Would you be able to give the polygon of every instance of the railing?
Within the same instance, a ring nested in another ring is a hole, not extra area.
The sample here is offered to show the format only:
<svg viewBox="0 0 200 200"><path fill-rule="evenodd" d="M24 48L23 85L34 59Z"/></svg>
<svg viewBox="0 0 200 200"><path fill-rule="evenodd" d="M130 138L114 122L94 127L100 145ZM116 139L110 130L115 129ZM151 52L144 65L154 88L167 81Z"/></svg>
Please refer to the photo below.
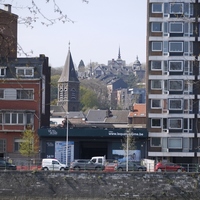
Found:
<svg viewBox="0 0 200 200"><path fill-rule="evenodd" d="M14 162L11 162L17 166L17 170L23 171L26 170L41 170L41 159L35 159L29 158L31 159L27 159L21 160L23 159L16 159L12 161Z"/></svg>
<svg viewBox="0 0 200 200"><path fill-rule="evenodd" d="M196 163L176 163L175 162L176 166L167 166L163 165L163 167L159 167L156 171L155 168L156 165L151 163L149 164L150 163L146 164L147 170L149 172L177 172L175 171L180 172L200 172L200 164Z"/></svg>

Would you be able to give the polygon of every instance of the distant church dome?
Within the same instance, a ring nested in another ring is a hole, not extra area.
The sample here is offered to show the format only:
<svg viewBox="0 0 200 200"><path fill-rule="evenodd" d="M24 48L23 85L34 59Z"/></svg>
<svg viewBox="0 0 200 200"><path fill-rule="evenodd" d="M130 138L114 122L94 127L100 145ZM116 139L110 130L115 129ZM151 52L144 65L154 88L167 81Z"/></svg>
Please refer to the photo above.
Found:
<svg viewBox="0 0 200 200"><path fill-rule="evenodd" d="M138 56L137 55L135 62L134 61L133 65L138 65L136 66L141 65L140 61L138 60Z"/></svg>
<svg viewBox="0 0 200 200"><path fill-rule="evenodd" d="M137 55L136 59L133 64L133 69L136 70L136 69L140 69L141 65L140 60L139 62L138 57Z"/></svg>

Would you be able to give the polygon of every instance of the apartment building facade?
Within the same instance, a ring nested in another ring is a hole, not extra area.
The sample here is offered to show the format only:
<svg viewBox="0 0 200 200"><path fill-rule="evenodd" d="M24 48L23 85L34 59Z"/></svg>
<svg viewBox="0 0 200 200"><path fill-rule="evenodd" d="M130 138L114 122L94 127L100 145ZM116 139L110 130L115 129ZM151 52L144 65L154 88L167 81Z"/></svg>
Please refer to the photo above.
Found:
<svg viewBox="0 0 200 200"><path fill-rule="evenodd" d="M200 0L147 0L147 73L146 79L147 89L147 125L149 136L148 157L158 160L166 160L178 163L196 163L200 161L200 55Z"/></svg>
<svg viewBox="0 0 200 200"><path fill-rule="evenodd" d="M37 132L39 128L49 126L50 120L50 85L51 69L49 66L48 57L42 54L37 57L23 57L17 58L17 19L19 17L11 12L11 5L6 5L4 10L0 10L0 30L2 31L0 35L0 101L0 157L11 158L14 162L20 160L19 146L22 141L23 132L27 129L31 129L37 137ZM23 158L27 160L24 156Z"/></svg>

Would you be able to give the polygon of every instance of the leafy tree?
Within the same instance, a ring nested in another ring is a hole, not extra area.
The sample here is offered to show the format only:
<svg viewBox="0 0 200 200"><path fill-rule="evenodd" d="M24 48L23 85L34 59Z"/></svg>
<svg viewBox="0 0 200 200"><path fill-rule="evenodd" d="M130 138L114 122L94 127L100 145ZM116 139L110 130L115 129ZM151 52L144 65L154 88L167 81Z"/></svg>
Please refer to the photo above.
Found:
<svg viewBox="0 0 200 200"><path fill-rule="evenodd" d="M30 166L31 157L32 159L37 153L38 155L39 147L39 141L38 137L34 132L34 131L30 129L26 129L23 133L22 138L22 142L20 144L19 152L24 156L28 158L29 164L29 168Z"/></svg>
<svg viewBox="0 0 200 200"><path fill-rule="evenodd" d="M60 75L54 75L52 76L51 77L51 105L56 105L58 92L58 87L57 89L58 85L58 81L60 77Z"/></svg>
<svg viewBox="0 0 200 200"><path fill-rule="evenodd" d="M98 107L98 101L97 97L94 92L82 86L80 88L80 98L81 108L83 111L87 109L88 108L93 108Z"/></svg>
<svg viewBox="0 0 200 200"><path fill-rule="evenodd" d="M85 80L81 80L81 86L82 86L93 92L96 97L98 101L99 102L95 105L100 109L107 109L109 107L108 94L107 88L106 85L99 81L100 80L94 79L83 79Z"/></svg>

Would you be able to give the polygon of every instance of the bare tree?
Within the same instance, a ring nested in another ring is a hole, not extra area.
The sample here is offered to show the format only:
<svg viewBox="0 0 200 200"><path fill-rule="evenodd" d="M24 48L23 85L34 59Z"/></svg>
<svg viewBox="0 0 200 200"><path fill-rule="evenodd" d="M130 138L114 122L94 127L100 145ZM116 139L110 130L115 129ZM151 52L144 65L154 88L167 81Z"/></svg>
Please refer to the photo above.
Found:
<svg viewBox="0 0 200 200"><path fill-rule="evenodd" d="M129 129L127 129L126 134L122 143L122 149L123 149L125 153L124 157L126 157L126 171L128 171L129 154L129 150L135 150L136 147L135 142L135 138L132 134L131 135L132 131L129 127Z"/></svg>

